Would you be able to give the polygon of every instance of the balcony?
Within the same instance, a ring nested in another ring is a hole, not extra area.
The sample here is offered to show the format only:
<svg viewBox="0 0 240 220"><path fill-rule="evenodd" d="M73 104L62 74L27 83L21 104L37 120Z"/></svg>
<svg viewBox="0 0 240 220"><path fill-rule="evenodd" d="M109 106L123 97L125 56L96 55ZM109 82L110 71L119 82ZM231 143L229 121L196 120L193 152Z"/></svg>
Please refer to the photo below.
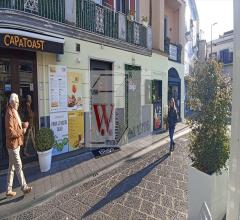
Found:
<svg viewBox="0 0 240 220"><path fill-rule="evenodd" d="M144 49L152 50L152 43L151 45L152 38L152 33L150 27L146 27L136 21L132 21L128 20L126 15L112 10L110 8L97 4L92 1L88 0L76 0L76 14L72 15L74 18L74 22L69 23L65 15L66 10L64 6L68 4L72 1L64 0L0 0L0 9L10 9L10 11L21 12L35 17L36 18L38 17L47 19L47 20L67 25L77 29L82 30L99 35L112 39L123 42L128 43L136 47L141 47Z"/></svg>
<svg viewBox="0 0 240 220"><path fill-rule="evenodd" d="M180 63L181 63L181 56L182 46L179 44L170 43L170 39L168 38L166 38L164 42L164 52L168 54L169 61L170 60L174 61Z"/></svg>
<svg viewBox="0 0 240 220"><path fill-rule="evenodd" d="M65 0L15 0L0 0L0 9L9 9L18 11L22 11L26 13L31 13L32 15L36 15L44 18L58 22L64 23L65 21Z"/></svg>

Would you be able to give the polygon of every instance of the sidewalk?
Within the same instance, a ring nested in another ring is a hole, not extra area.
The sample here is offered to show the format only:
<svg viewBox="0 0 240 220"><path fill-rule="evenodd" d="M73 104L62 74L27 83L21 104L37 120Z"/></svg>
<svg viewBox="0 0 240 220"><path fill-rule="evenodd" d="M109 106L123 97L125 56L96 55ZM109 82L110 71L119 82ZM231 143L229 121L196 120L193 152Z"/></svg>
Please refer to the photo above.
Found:
<svg viewBox="0 0 240 220"><path fill-rule="evenodd" d="M137 140L125 145L121 146L121 150L115 153L96 159L93 156L91 152L86 153L78 156L60 161L54 162L50 171L44 174L40 172L39 167L29 167L24 170L28 183L33 186L33 192L24 197L21 192L20 187L16 187L17 197L13 199L9 199L5 198L5 189L6 175L0 175L0 217L1 219L8 216L13 215L25 209L42 202L52 196L54 196L58 193L63 191L77 184L85 182L90 180L101 174L105 173L123 164L126 160L138 158L150 151L164 145L169 142L168 133L164 133L158 135L148 136ZM179 137L189 132L188 128L184 123L179 123L176 128L175 138ZM15 179L17 183L16 177Z"/></svg>

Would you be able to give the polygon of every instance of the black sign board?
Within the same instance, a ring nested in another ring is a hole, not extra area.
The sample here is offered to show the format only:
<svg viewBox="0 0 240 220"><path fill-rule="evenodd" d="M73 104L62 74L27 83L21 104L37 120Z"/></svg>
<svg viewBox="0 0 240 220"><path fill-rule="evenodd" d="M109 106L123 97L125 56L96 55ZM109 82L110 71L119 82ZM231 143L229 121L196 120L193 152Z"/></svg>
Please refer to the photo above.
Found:
<svg viewBox="0 0 240 220"><path fill-rule="evenodd" d="M13 34L9 34L5 33L7 34L0 34L0 47L16 49L20 49L32 51L38 51L49 52L59 54L63 54L63 43L34 38L23 36Z"/></svg>
<svg viewBox="0 0 240 220"><path fill-rule="evenodd" d="M92 151L93 154L95 158L96 158L104 156L111 154L120 150L120 148L118 147L103 147L93 150Z"/></svg>

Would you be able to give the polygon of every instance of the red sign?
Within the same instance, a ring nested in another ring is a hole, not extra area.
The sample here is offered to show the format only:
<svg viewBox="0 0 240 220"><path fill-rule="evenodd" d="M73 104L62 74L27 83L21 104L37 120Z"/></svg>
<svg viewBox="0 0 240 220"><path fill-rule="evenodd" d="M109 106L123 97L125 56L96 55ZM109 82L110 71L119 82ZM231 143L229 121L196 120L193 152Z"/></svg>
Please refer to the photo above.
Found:
<svg viewBox="0 0 240 220"><path fill-rule="evenodd" d="M114 108L113 104L110 105L110 114L108 117L107 112L107 105L105 104L94 104L93 107L96 119L98 131L102 134L100 135L104 136L107 132L110 135L112 135L110 129L109 131L109 126L112 119L113 108ZM102 111L102 115L100 117L99 109L101 113ZM100 106L100 110L99 108Z"/></svg>

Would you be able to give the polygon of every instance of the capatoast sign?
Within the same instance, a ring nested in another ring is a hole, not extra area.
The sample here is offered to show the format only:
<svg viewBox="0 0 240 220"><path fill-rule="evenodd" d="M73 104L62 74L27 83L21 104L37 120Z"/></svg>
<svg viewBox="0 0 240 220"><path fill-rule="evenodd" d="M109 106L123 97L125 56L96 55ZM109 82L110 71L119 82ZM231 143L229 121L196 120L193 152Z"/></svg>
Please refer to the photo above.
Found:
<svg viewBox="0 0 240 220"><path fill-rule="evenodd" d="M24 48L33 49L42 50L43 52L44 46L45 41L43 40L32 39L25 37L18 36L14 35L6 34L3 38L3 42L6 47L15 46L13 47Z"/></svg>
<svg viewBox="0 0 240 220"><path fill-rule="evenodd" d="M37 50L38 51L50 52L59 54L63 54L63 44L58 42L49 41L47 40L39 39L23 36L13 34L9 34L5 33L7 34L0 34L0 47L10 48L15 49L21 49L35 51Z"/></svg>

